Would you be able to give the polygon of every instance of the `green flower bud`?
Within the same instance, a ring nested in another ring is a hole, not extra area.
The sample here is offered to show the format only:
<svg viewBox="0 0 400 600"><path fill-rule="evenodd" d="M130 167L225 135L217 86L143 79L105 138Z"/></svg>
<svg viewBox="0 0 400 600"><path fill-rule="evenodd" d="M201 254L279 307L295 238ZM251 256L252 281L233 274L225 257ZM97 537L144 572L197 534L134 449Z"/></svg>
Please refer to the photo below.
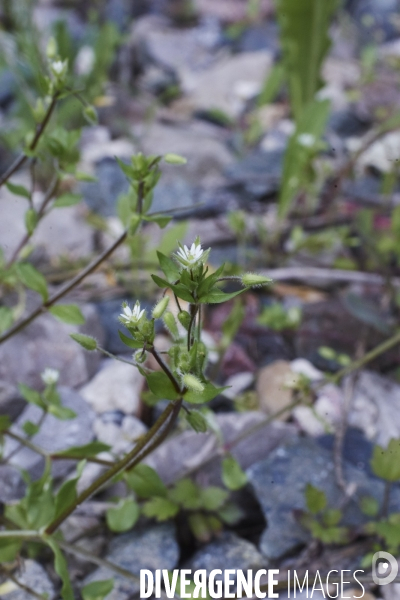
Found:
<svg viewBox="0 0 400 600"><path fill-rule="evenodd" d="M92 125L96 125L98 122L98 117L96 109L91 105L87 105L83 111L83 115L86 120Z"/></svg>
<svg viewBox="0 0 400 600"><path fill-rule="evenodd" d="M193 391L196 392L200 393L204 391L204 386L198 378L191 374L185 374L182 378L182 382L184 386Z"/></svg>
<svg viewBox="0 0 400 600"><path fill-rule="evenodd" d="M182 326L187 330L189 329L189 325L191 320L191 318L190 314L186 311L180 311L178 314L178 319Z"/></svg>
<svg viewBox="0 0 400 600"><path fill-rule="evenodd" d="M208 428L207 420L205 418L199 411L192 411L186 416L187 421L196 432L206 432Z"/></svg>
<svg viewBox="0 0 400 600"><path fill-rule="evenodd" d="M147 356L147 353L142 350L138 350L133 354L133 358L135 362L139 364L143 364L146 360Z"/></svg>
<svg viewBox="0 0 400 600"><path fill-rule="evenodd" d="M187 159L179 155L171 153L167 153L164 157L165 162L175 165L183 165L187 163Z"/></svg>
<svg viewBox="0 0 400 600"><path fill-rule="evenodd" d="M170 332L174 338L179 338L179 332L174 315L169 311L164 313L163 318L164 323L167 328Z"/></svg>
<svg viewBox="0 0 400 600"><path fill-rule="evenodd" d="M169 303L169 298L170 297L166 296L160 300L154 308L152 312L152 314L153 318L158 319L162 317Z"/></svg>
<svg viewBox="0 0 400 600"><path fill-rule="evenodd" d="M243 275L242 275L241 279L242 283L245 287L255 287L259 286L266 285L272 282L273 280L264 276L254 273L247 273Z"/></svg>
<svg viewBox="0 0 400 600"><path fill-rule="evenodd" d="M49 59L53 60L56 58L57 52L57 44L54 38L55 37L51 37L48 42L46 50L46 54L48 58Z"/></svg>

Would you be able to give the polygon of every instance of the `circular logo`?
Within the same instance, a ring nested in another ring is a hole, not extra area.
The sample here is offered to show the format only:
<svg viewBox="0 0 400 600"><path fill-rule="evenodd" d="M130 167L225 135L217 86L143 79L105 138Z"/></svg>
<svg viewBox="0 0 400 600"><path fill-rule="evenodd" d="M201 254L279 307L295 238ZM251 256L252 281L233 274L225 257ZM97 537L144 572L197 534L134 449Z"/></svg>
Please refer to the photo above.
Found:
<svg viewBox="0 0 400 600"><path fill-rule="evenodd" d="M374 554L372 562L372 577L375 584L380 585L386 585L392 582L396 579L399 570L398 563L395 557L389 553L384 551L380 551Z"/></svg>

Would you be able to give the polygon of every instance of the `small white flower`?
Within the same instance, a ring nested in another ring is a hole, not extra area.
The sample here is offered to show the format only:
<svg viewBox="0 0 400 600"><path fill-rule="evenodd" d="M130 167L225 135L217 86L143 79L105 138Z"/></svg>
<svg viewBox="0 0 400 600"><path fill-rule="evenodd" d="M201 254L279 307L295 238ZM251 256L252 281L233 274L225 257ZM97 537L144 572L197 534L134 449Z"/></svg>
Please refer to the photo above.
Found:
<svg viewBox="0 0 400 600"><path fill-rule="evenodd" d="M52 74L55 79L59 80L64 78L66 74L68 65L68 62L66 61L57 60L50 63L50 69Z"/></svg>
<svg viewBox="0 0 400 600"><path fill-rule="evenodd" d="M46 368L41 375L41 378L43 382L47 385L52 385L57 383L60 375L58 370L51 368Z"/></svg>
<svg viewBox="0 0 400 600"><path fill-rule="evenodd" d="M127 304L123 306L123 311L120 316L120 319L127 325L136 325L140 321L144 314L145 310L141 308L138 300L132 310Z"/></svg>
<svg viewBox="0 0 400 600"><path fill-rule="evenodd" d="M298 143L303 146L309 148L314 146L316 139L314 138L316 137L311 134L307 133L302 133L304 134L299 135L297 139L298 139Z"/></svg>
<svg viewBox="0 0 400 600"><path fill-rule="evenodd" d="M200 261L202 261L202 256L204 252L200 244L193 243L190 248L190 249L185 245L179 249L175 255L180 264L185 267L192 267L196 265Z"/></svg>

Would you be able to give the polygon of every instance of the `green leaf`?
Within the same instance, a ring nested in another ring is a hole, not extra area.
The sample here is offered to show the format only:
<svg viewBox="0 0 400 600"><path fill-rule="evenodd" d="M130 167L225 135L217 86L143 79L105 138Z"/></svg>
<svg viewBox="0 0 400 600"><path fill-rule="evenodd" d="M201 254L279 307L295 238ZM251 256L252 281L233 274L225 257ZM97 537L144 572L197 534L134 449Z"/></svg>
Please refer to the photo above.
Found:
<svg viewBox="0 0 400 600"><path fill-rule="evenodd" d="M94 441L86 445L71 447L64 451L60 451L55 453L55 457L61 455L67 458L76 458L80 459L93 457L100 453L106 451L108 451L112 448L108 445L98 441Z"/></svg>
<svg viewBox="0 0 400 600"><path fill-rule="evenodd" d="M57 518L68 507L74 503L77 497L77 492L76 488L77 484L79 478L77 477L64 482L59 490L55 499L55 513L54 518Z"/></svg>
<svg viewBox="0 0 400 600"><path fill-rule="evenodd" d="M67 563L65 558L58 545L54 539L50 537L45 538L46 543L50 546L54 554L55 558L54 566L57 573L61 577L62 583L61 596L63 600L74 600L74 595L71 584L69 576Z"/></svg>
<svg viewBox="0 0 400 600"><path fill-rule="evenodd" d="M92 351L97 349L97 341L93 337L77 333L78 334L70 334L70 337L75 341L80 344L83 348L89 351Z"/></svg>
<svg viewBox="0 0 400 600"><path fill-rule="evenodd" d="M19 184L14 184L8 181L5 185L10 192L15 195L25 197L26 199L30 199L30 192L23 186Z"/></svg>
<svg viewBox="0 0 400 600"><path fill-rule="evenodd" d="M232 455L228 455L223 459L222 464L222 480L224 484L228 489L233 490L237 490L243 487L247 482L247 477L237 461Z"/></svg>
<svg viewBox="0 0 400 600"><path fill-rule="evenodd" d="M305 496L307 508L311 514L316 514L320 512L325 509L327 502L326 496L324 492L313 486L312 484L308 483L305 490Z"/></svg>
<svg viewBox="0 0 400 600"><path fill-rule="evenodd" d="M37 434L40 428L38 425L28 420L23 424L22 428L27 435L27 436L32 437ZM0 429L1 431L1 426Z"/></svg>
<svg viewBox="0 0 400 600"><path fill-rule="evenodd" d="M225 490L219 487L215 486L209 486L202 489L200 493L200 497L201 505L205 510L210 511L215 511L221 509L229 497L229 493Z"/></svg>
<svg viewBox="0 0 400 600"><path fill-rule="evenodd" d="M188 515L188 523L191 530L194 535L199 541L206 542L210 541L212 535L212 531L206 515L199 512L195 512Z"/></svg>
<svg viewBox="0 0 400 600"><path fill-rule="evenodd" d="M138 520L140 512L139 505L132 499L127 498L120 501L118 505L107 510L106 515L107 526L113 531L118 533L130 530Z"/></svg>
<svg viewBox="0 0 400 600"><path fill-rule="evenodd" d="M245 288L231 293L226 293L221 290L217 289L212 290L208 293L203 295L199 298L199 302L204 303L216 304L225 302L245 292L246 290Z"/></svg>
<svg viewBox="0 0 400 600"><path fill-rule="evenodd" d="M83 113L84 118L88 121L88 123L92 125L96 125L98 122L98 117L96 109L91 105L89 105L84 108Z"/></svg>
<svg viewBox="0 0 400 600"><path fill-rule="evenodd" d="M4 332L5 331L11 327L13 323L13 313L11 309L7 307L1 305L0 310L0 333Z"/></svg>
<svg viewBox="0 0 400 600"><path fill-rule="evenodd" d="M162 229L166 227L171 221L173 217L161 215L155 215L151 216L143 217L143 220L150 222L154 222Z"/></svg>
<svg viewBox="0 0 400 600"><path fill-rule="evenodd" d="M60 420L66 420L73 419L77 417L77 414L71 409L70 408L59 405L52 404L48 406L48 412Z"/></svg>
<svg viewBox="0 0 400 600"><path fill-rule="evenodd" d="M138 349L143 347L143 343L135 341L134 339L129 337L124 334L119 330L118 332L121 340L125 345L133 349Z"/></svg>
<svg viewBox="0 0 400 600"><path fill-rule="evenodd" d="M155 496L166 497L167 493L167 488L160 478L156 471L147 465L143 464L138 464L134 469L125 473L127 484L135 493L139 498L147 499Z"/></svg>
<svg viewBox="0 0 400 600"><path fill-rule="evenodd" d="M280 38L284 65L289 83L291 102L296 121L300 119L305 107L314 100L316 93L323 85L321 77L321 68L330 46L329 28L332 16L338 4L337 0L300 0L276 0L277 17L280 30Z"/></svg>
<svg viewBox="0 0 400 600"><path fill-rule="evenodd" d="M29 263L20 263L16 265L16 269L17 275L21 282L27 287L39 293L42 297L44 302L46 302L48 298L48 293L47 284L45 279L43 275L38 271Z"/></svg>
<svg viewBox="0 0 400 600"><path fill-rule="evenodd" d="M186 420L190 425L195 432L199 433L203 433L207 431L208 427L208 423L205 417L200 412L195 410L191 410L190 413L185 413Z"/></svg>
<svg viewBox="0 0 400 600"><path fill-rule="evenodd" d="M210 401L224 391L228 387L223 387L219 388L215 387L212 383L208 382L204 387L204 390L201 392L196 392L192 390L188 390L184 395L185 402L196 404L202 404Z"/></svg>
<svg viewBox="0 0 400 600"><path fill-rule="evenodd" d="M174 517L179 511L179 506L168 499L169 498L154 497L146 502L143 506L142 512L146 516L150 518L156 518L157 521L164 521Z"/></svg>
<svg viewBox="0 0 400 600"><path fill-rule="evenodd" d="M148 373L145 375L148 386L151 392L159 399L176 400L180 395L176 390L172 383L168 377L165 373L160 371L155 371L157 372Z"/></svg>
<svg viewBox="0 0 400 600"><path fill-rule="evenodd" d="M243 517L243 511L235 504L231 502L226 504L221 508L219 509L217 513L220 519L225 523L229 525L234 525L240 521Z"/></svg>
<svg viewBox="0 0 400 600"><path fill-rule="evenodd" d="M11 536L8 538L0 538L0 565L8 562L13 562L17 557L22 546L22 539L16 539Z"/></svg>
<svg viewBox="0 0 400 600"><path fill-rule="evenodd" d="M0 433L2 433L10 428L12 423L11 422L10 417L7 415L0 415Z"/></svg>
<svg viewBox="0 0 400 600"><path fill-rule="evenodd" d="M28 209L25 214L25 223L26 229L29 235L32 235L37 225L38 221L38 217L37 212L33 209Z"/></svg>
<svg viewBox="0 0 400 600"><path fill-rule="evenodd" d="M29 387L24 384L19 384L18 387L21 394L25 400L29 403L39 406L40 408L44 408L45 404L39 392Z"/></svg>
<svg viewBox="0 0 400 600"><path fill-rule="evenodd" d="M365 496L361 498L360 505L361 511L366 515L370 517L375 517L378 515L379 511L379 502L373 497L369 496Z"/></svg>
<svg viewBox="0 0 400 600"><path fill-rule="evenodd" d="M159 287L163 289L166 288L170 288L171 286L171 284L167 281L163 279L156 275L152 274L151 276L153 280L156 284Z"/></svg>
<svg viewBox="0 0 400 600"><path fill-rule="evenodd" d="M110 579L108 580L94 581L84 586L81 591L82 596L83 600L104 600L110 593L113 589L114 585L114 579Z"/></svg>
<svg viewBox="0 0 400 600"><path fill-rule="evenodd" d="M185 509L190 510L201 508L200 489L190 478L184 478L177 482L171 490L169 491L168 498Z"/></svg>
<svg viewBox="0 0 400 600"><path fill-rule="evenodd" d="M60 321L69 324L76 325L80 325L84 323L85 319L79 307L73 304L59 304L49 308L49 312L56 318Z"/></svg>
<svg viewBox="0 0 400 600"><path fill-rule="evenodd" d="M174 261L163 254L157 250L157 255L161 269L168 280L171 283L179 279L180 273L178 268Z"/></svg>
<svg viewBox="0 0 400 600"><path fill-rule="evenodd" d="M371 467L374 474L383 479L392 482L400 480L400 439L391 439L386 449L385 449L378 445L374 447L371 463Z"/></svg>
<svg viewBox="0 0 400 600"><path fill-rule="evenodd" d="M54 201L53 206L53 208L61 208L66 207L73 206L77 204L81 201L83 195L79 194L69 193L65 193L61 195Z"/></svg>
<svg viewBox="0 0 400 600"><path fill-rule="evenodd" d="M328 527L332 527L337 526L340 521L342 517L342 511L339 509L328 509L324 512L322 520L324 525Z"/></svg>
<svg viewBox="0 0 400 600"><path fill-rule="evenodd" d="M96 182L97 180L98 179L94 176L84 172L78 171L75 172L75 177L77 181L90 182Z"/></svg>

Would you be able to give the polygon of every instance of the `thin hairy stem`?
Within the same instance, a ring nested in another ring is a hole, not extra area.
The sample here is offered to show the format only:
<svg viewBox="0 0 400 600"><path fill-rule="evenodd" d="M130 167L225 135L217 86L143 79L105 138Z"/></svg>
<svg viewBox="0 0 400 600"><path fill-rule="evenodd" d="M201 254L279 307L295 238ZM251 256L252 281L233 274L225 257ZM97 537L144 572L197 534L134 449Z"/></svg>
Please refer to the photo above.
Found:
<svg viewBox="0 0 400 600"><path fill-rule="evenodd" d="M79 505L96 493L109 481L129 466L132 461L141 453L154 438L167 420L174 410L174 403L170 403L147 433L142 437L131 451L98 478L85 490L79 495L77 499L73 502L55 519L47 527L45 533L49 535L55 532L58 528Z"/></svg>
<svg viewBox="0 0 400 600"><path fill-rule="evenodd" d="M182 391L178 382L172 373L167 365L163 360L154 347L148 350L150 351L150 352L153 356L162 369L166 374L170 380L173 385L175 390L180 394Z"/></svg>
<svg viewBox="0 0 400 600"><path fill-rule="evenodd" d="M55 108L58 98L59 94L57 91L53 96L43 120L37 127L35 135L31 143L28 148L31 152L35 150L38 143L49 122ZM29 157L23 152L13 163L0 178L0 187L7 182L10 177L18 170L22 167Z"/></svg>

